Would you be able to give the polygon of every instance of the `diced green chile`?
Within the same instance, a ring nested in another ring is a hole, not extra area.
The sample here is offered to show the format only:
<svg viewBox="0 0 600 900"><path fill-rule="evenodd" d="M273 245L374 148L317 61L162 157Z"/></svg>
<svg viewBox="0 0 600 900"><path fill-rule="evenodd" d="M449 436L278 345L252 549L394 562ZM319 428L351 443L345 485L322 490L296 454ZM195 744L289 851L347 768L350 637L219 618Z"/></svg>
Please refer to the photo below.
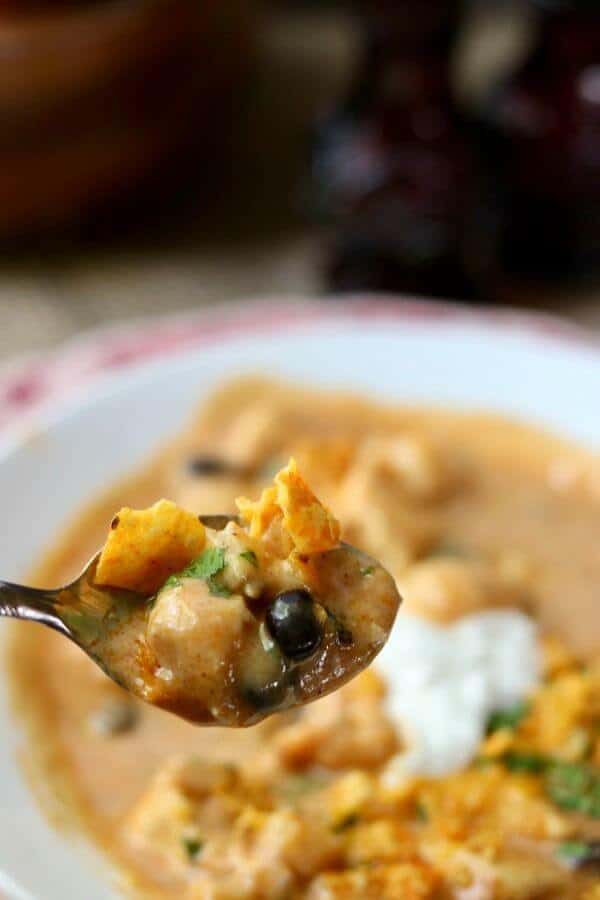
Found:
<svg viewBox="0 0 600 900"><path fill-rule="evenodd" d="M284 656L293 661L300 661L308 658L316 651L323 637L323 630L316 613L315 604L309 591L303 588L285 591L276 596L267 611L265 620L269 633L280 649Z"/></svg>

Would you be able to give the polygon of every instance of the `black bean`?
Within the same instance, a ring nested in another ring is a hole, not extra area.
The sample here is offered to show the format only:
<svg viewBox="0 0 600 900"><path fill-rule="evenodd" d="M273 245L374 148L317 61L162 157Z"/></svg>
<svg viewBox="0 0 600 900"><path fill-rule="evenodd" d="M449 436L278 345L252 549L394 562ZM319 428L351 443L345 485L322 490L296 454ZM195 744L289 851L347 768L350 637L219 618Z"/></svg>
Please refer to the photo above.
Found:
<svg viewBox="0 0 600 900"><path fill-rule="evenodd" d="M199 477L221 477L229 475L236 475L240 474L240 469L234 465L219 457L207 455L198 455L188 459L187 464L187 468L190 474Z"/></svg>
<svg viewBox="0 0 600 900"><path fill-rule="evenodd" d="M132 731L138 723L140 715L139 707L132 700L110 699L104 705L90 714L89 723L92 730L99 735L106 736L112 736L126 733Z"/></svg>
<svg viewBox="0 0 600 900"><path fill-rule="evenodd" d="M314 653L322 640L323 630L316 614L315 605L311 594L304 588L281 592L269 606L266 616L266 624L270 634L286 658L296 661L306 659Z"/></svg>

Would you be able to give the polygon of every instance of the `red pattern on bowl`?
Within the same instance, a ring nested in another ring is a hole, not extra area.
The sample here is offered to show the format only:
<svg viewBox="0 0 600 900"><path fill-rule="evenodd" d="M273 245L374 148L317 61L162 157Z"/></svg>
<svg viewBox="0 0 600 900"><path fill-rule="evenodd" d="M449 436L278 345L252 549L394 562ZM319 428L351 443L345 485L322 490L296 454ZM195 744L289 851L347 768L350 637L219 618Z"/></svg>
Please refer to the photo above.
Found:
<svg viewBox="0 0 600 900"><path fill-rule="evenodd" d="M144 363L252 333L274 333L307 326L317 321L345 322L367 320L371 323L426 321L432 323L454 320L460 323L473 323L518 334L528 333L552 341L558 340L600 349L598 338L566 320L554 316L520 312L510 309L485 309L417 299L374 296L362 296L351 299L318 301L287 300L283 302L256 301L222 305L217 308L168 317L157 317L105 328L86 333L45 356L8 362L0 371L0 430L64 398L76 388L91 384L106 374L121 370L129 370Z"/></svg>

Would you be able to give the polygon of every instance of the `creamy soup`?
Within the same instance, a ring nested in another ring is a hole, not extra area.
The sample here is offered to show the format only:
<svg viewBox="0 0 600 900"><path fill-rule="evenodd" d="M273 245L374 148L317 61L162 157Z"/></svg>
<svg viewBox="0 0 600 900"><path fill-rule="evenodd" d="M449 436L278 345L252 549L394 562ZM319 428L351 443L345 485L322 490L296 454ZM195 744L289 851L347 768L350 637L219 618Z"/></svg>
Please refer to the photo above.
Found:
<svg viewBox="0 0 600 900"><path fill-rule="evenodd" d="M208 401L183 435L154 461L83 512L36 571L36 583L53 586L72 577L102 544L115 508L145 507L165 496L195 513L232 513L237 495L256 496L292 454L318 495L341 519L343 539L381 560L395 577L404 601L383 660L338 691L298 711L289 711L243 731L195 727L164 711L139 703L116 687L74 646L32 624L15 625L10 661L17 708L29 728L28 757L32 783L50 814L94 837L127 874L127 888L141 896L193 900L342 900L346 898L494 900L599 900L598 845L600 838L600 622L596 608L600 581L600 465L586 453L524 426L489 416L383 407L344 395L313 392L247 379L225 387ZM398 689L387 694L390 677Z"/></svg>
<svg viewBox="0 0 600 900"><path fill-rule="evenodd" d="M199 724L238 727L253 725L268 716L318 699L337 689L371 663L389 636L400 600L393 577L367 554L340 541L340 524L308 487L292 458L256 501L238 497L239 517L199 517L164 499L145 510L121 509L112 520L108 537L94 568L95 587L113 601L99 628L91 628L84 648L116 682L137 697Z"/></svg>

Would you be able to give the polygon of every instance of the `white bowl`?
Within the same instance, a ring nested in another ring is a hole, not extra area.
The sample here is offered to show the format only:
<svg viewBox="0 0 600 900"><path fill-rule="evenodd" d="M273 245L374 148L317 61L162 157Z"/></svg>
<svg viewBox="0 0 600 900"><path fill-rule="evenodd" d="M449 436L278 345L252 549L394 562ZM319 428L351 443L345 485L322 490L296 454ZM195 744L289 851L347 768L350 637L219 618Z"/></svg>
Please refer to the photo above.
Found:
<svg viewBox="0 0 600 900"><path fill-rule="evenodd" d="M46 408L33 427L17 430L0 441L0 489L5 521L0 549L0 572L5 580L22 578L33 560L80 505L120 475L139 464L151 450L180 428L194 405L223 378L245 372L266 372L302 383L358 389L380 399L495 410L525 418L596 447L600 447L600 347L555 320L494 313L479 313L454 307L372 300L336 305L269 306L271 313L253 318L252 307L245 306L239 316L248 326L231 328L232 312L227 312L229 327L216 328L213 313L200 347L108 377L58 408ZM0 760L0 891L9 898L105 900L113 896L108 868L87 848L73 846L73 838L58 834L47 825L25 785L15 755L19 735L4 694L0 698L0 729L4 737Z"/></svg>

